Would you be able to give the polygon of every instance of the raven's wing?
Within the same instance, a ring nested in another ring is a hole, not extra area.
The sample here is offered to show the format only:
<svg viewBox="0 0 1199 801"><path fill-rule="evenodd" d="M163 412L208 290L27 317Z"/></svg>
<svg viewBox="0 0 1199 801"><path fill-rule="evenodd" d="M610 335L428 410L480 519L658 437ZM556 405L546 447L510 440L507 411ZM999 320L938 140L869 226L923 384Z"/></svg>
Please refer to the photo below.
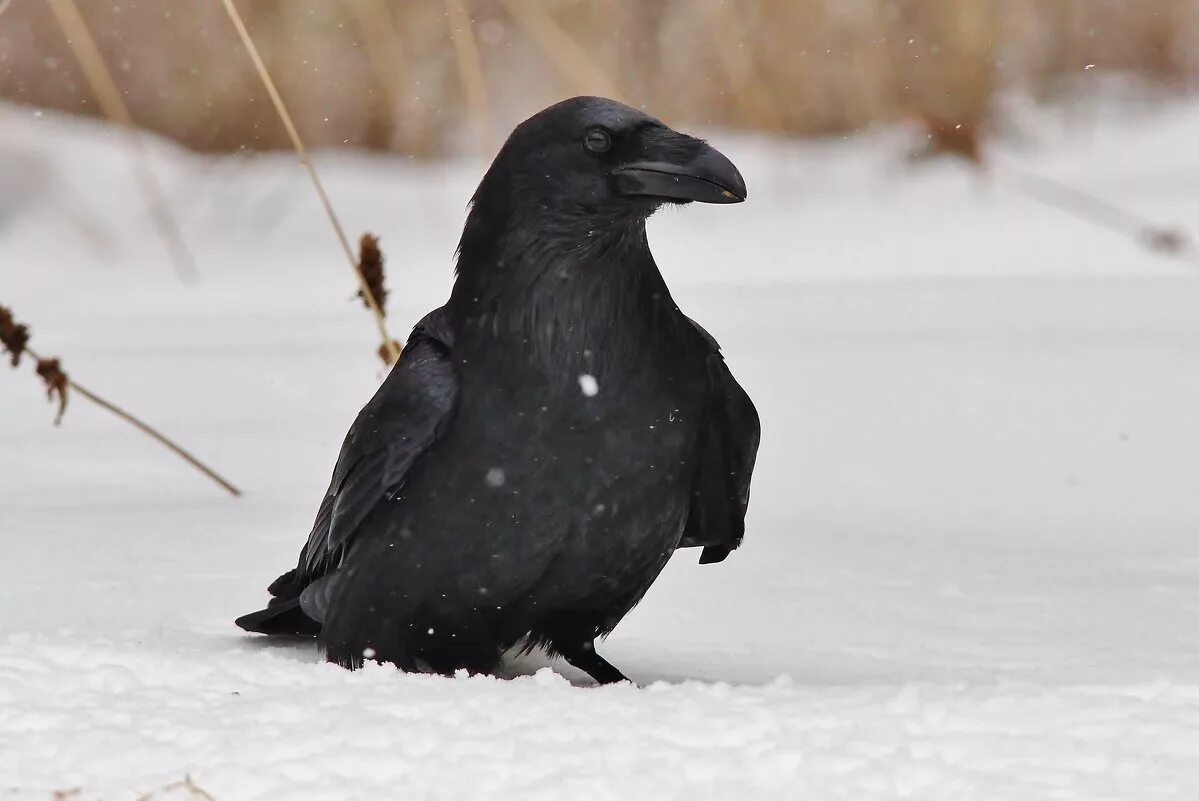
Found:
<svg viewBox="0 0 1199 801"><path fill-rule="evenodd" d="M699 324L694 325L708 343L710 350L707 361L709 399L702 431L700 458L694 482L687 521L679 548L702 546L700 564L720 562L739 546L744 534L744 520L749 500L750 482L760 438L760 421L752 401L731 374L720 353L718 344Z"/></svg>
<svg viewBox="0 0 1199 801"><path fill-rule="evenodd" d="M444 309L435 310L415 326L398 362L374 396L360 412L345 439L329 487L317 513L315 523L302 552L297 573L301 585L310 583L338 566L357 529L371 511L401 488L413 463L438 438L452 419L458 395L458 380L450 355L454 336Z"/></svg>
<svg viewBox="0 0 1199 801"><path fill-rule="evenodd" d="M450 356L454 335L444 308L427 315L414 329L400 359L376 393L359 414L344 441L329 487L319 508L312 531L300 555L298 566L276 579L267 590L273 597L267 608L238 618L236 623L245 630L269 634L318 634L328 603L342 576L338 569L349 546L366 517L402 487L413 464L444 431L453 417L458 395L458 379Z"/></svg>

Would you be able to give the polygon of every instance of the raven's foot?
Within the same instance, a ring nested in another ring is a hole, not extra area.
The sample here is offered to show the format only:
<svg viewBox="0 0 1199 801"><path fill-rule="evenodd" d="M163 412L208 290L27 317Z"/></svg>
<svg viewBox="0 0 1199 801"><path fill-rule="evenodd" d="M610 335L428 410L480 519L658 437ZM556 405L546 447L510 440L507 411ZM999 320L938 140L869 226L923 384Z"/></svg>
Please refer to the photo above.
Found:
<svg viewBox="0 0 1199 801"><path fill-rule="evenodd" d="M591 676L600 685L606 685L630 681L620 671L596 652L592 641L585 641L565 648L559 643L554 643L554 647L569 664Z"/></svg>

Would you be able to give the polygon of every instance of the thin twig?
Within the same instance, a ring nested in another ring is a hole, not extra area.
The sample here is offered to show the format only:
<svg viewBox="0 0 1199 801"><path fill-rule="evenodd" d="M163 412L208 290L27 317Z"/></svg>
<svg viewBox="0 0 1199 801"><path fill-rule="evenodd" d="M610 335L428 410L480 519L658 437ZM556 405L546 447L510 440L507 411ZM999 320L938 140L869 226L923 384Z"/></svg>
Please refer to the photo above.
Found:
<svg viewBox="0 0 1199 801"><path fill-rule="evenodd" d="M135 176L146 198L148 209L156 227L169 252L180 280L191 283L199 277L195 262L169 209L164 191L150 165L142 139L118 88L74 0L49 0L49 4L63 34L81 66L83 73L105 116L121 125L126 134Z"/></svg>
<svg viewBox="0 0 1199 801"><path fill-rule="evenodd" d="M1109 231L1128 236L1152 251L1177 258L1199 266L1199 251L1183 229L1158 224L1110 200L1087 192L1054 178L1026 171L1007 162L998 162L985 147L980 122L967 119L957 124L924 111L915 116L928 135L924 147L912 154L912 160L946 156L960 157L973 169L981 171L984 175L996 177L1024 196Z"/></svg>
<svg viewBox="0 0 1199 801"><path fill-rule="evenodd" d="M127 411L75 382L64 372L58 359L45 358L29 346L30 332L28 326L18 322L10 309L0 305L0 352L7 353L12 367L17 369L23 356L27 355L34 360L36 372L43 380L50 398L58 397L59 410L54 424L58 425L66 408L69 390L76 392L146 433L177 454L235 496L242 494L236 487L175 442Z"/></svg>
<svg viewBox="0 0 1199 801"><path fill-rule="evenodd" d="M194 782L190 775L185 775L184 779L168 784L139 796L135 801L152 801L159 793L170 792L181 789L187 790L190 795L203 801L216 801L215 797Z"/></svg>
<svg viewBox="0 0 1199 801"><path fill-rule="evenodd" d="M1199 266L1199 256L1193 244L1183 231L1156 223L1106 199L1083 191L1054 179L1006 166L997 174L1008 179L1008 183L1026 196L1108 230L1131 236L1144 246L1156 252L1175 257Z"/></svg>
<svg viewBox="0 0 1199 801"><path fill-rule="evenodd" d="M490 117L482 68L471 20L461 0L445 0L450 31L457 57L459 77L470 108L480 153L486 155L490 148Z"/></svg>
<svg viewBox="0 0 1199 801"><path fill-rule="evenodd" d="M554 20L543 4L524 0L501 0L502 5L557 67L560 74L567 76L574 91L580 94L597 94L620 99L621 93L616 84L605 71L597 67L588 52L559 25Z"/></svg>
<svg viewBox="0 0 1199 801"><path fill-rule="evenodd" d="M234 496L241 496L241 492L238 488L183 447L139 418L116 404L100 396L83 386L73 379L68 378L68 384L71 390L112 413L150 436L182 458L198 470L206 475ZM44 361L35 350L26 347L25 352L35 360Z"/></svg>
<svg viewBox="0 0 1199 801"><path fill-rule="evenodd" d="M118 406L98 396L72 379L69 383L72 390L111 412L155 439L216 482L234 496L241 496L241 490L203 463L195 456L160 432Z"/></svg>
<svg viewBox="0 0 1199 801"><path fill-rule="evenodd" d="M286 130L301 163L309 175L317 194L332 225L352 270L358 278L361 291L373 314L378 332L382 340L382 351L388 354L390 363L397 361L400 354L399 344L387 333L384 311L360 273L353 250L293 121L243 21L232 0L223 0L224 6Z"/></svg>

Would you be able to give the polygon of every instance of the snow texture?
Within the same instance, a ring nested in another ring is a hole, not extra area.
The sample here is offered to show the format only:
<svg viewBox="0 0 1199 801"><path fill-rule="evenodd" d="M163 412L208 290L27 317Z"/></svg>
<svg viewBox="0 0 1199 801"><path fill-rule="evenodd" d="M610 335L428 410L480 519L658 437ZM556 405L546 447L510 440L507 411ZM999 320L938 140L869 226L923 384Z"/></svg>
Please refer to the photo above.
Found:
<svg viewBox="0 0 1199 801"><path fill-rule="evenodd" d="M354 674L322 663L311 645L244 636L230 621L263 603L266 583L295 559L348 424L381 378L372 325L304 175L289 155L205 158L154 141L150 150L204 277L196 287L179 285L136 191L119 131L21 108L0 106L0 297L79 381L130 406L228 473L247 493L235 501L117 419L75 398L60 430L34 377L0 370L0 798L128 801L189 777L218 801L352 799L1050 799L1175 799L1199 797L1199 282L1195 269L1019 195L1000 170L989 180L950 162L910 168L901 157L913 134L897 130L840 141L791 143L708 132L745 173L751 200L741 206L667 211L651 222L651 242L678 303L714 335L762 414L764 436L744 547L721 565L702 567L685 551L600 650L641 685L598 688L569 667L535 656L511 664L511 679L405 675L377 664ZM1166 109L1095 106L1061 127L1047 114L1031 117L1024 142L1003 148L1008 161L1118 200L1152 220L1199 223L1199 105ZM453 249L481 164L421 165L385 157L323 152L316 161L349 230L379 233L389 266L391 325L398 335L449 293ZM178 783L152 799L196 798Z"/></svg>

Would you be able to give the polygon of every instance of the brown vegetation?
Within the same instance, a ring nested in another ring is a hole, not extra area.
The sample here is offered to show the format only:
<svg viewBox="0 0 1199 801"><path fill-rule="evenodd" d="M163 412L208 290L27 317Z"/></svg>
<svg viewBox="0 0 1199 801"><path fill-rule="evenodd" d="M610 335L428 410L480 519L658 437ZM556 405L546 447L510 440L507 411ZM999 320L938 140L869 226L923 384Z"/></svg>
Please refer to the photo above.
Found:
<svg viewBox="0 0 1199 801"><path fill-rule="evenodd" d="M262 86L267 92L279 121L287 133L291 145L308 175L347 260L359 283L360 295L372 313L381 339L379 353L386 365L394 364L399 358L401 346L388 334L382 300L374 292L353 252L348 238L294 121L288 105L283 99L234 0L223 0L223 7L232 24Z"/></svg>
<svg viewBox="0 0 1199 801"><path fill-rule="evenodd" d="M680 124L714 124L801 134L841 132L896 118L931 117L953 125L981 123L997 91L1013 86L1048 95L1100 71L1125 71L1187 89L1199 82L1199 0L602 0L255 0L240 11L309 146L346 145L432 156L479 147L470 132L492 142L518 118L567 93L613 94ZM136 121L202 150L285 148L290 144L219 3L77 1ZM89 113L99 110L45 3L17 3L7 9L0 34L0 98Z"/></svg>
<svg viewBox="0 0 1199 801"><path fill-rule="evenodd" d="M36 361L36 373L43 380L49 399L58 399L58 409L55 424L59 425L65 412L69 394L74 393L105 409L159 442L182 458L234 496L241 494L239 489L184 448L142 420L118 405L94 393L69 377L63 369L59 359L42 357L29 346L30 332L28 326L18 322L10 309L0 305L0 349L8 354L13 368L19 367L21 358L27 355Z"/></svg>
<svg viewBox="0 0 1199 801"><path fill-rule="evenodd" d="M370 309L370 303L367 298L366 293L370 292L381 309L385 309L388 292L385 285L384 257L379 247L379 239L370 233L365 233L360 237L358 268L361 278L362 288L358 290L358 295L366 308Z"/></svg>
<svg viewBox="0 0 1199 801"><path fill-rule="evenodd" d="M130 114L119 89L74 0L49 0L48 4L67 42L78 61L80 68L99 107L107 118L121 125L127 136L135 175L147 202L148 209L156 227L168 250L180 279L189 282L196 280L198 275L194 260L168 207L166 197L147 159L135 122Z"/></svg>

